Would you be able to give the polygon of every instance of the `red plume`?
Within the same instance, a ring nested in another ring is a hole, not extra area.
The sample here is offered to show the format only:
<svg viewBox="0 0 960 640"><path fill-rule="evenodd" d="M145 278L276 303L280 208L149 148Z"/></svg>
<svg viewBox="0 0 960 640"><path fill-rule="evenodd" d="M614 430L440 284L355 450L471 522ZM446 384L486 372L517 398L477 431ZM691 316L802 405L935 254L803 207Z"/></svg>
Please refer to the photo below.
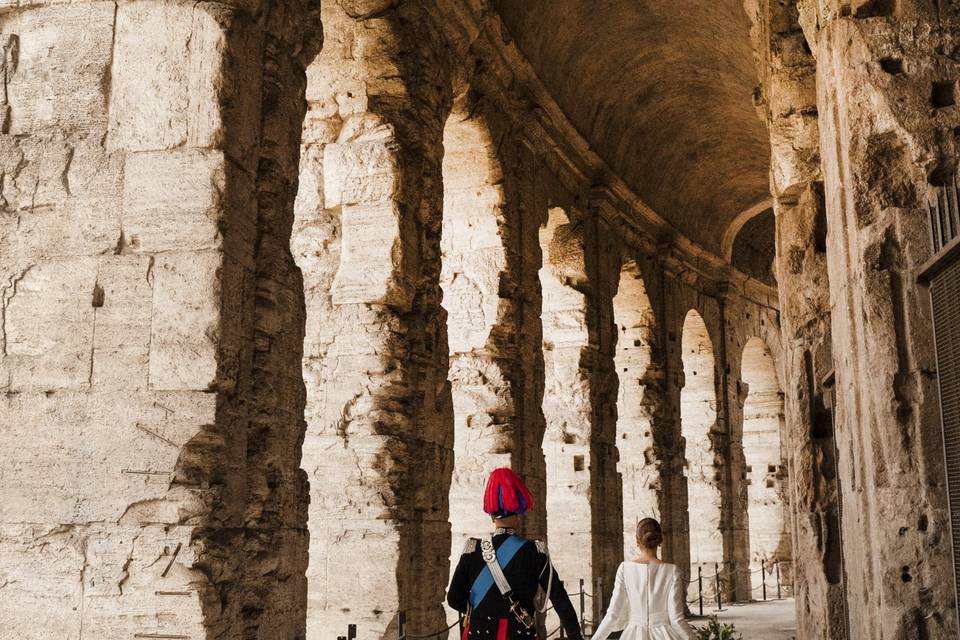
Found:
<svg viewBox="0 0 960 640"><path fill-rule="evenodd" d="M493 471L489 478L484 495L484 511L492 516L504 517L512 515L522 515L533 509L534 505L533 496L520 477L509 468L498 468Z"/></svg>

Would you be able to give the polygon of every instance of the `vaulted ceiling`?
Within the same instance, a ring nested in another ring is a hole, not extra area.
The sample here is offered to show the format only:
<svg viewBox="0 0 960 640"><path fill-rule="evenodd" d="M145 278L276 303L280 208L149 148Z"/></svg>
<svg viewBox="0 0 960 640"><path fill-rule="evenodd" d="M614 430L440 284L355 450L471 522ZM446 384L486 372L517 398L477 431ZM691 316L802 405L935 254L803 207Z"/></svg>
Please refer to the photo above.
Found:
<svg viewBox="0 0 960 640"><path fill-rule="evenodd" d="M769 145L766 131L752 103L757 76L749 35L749 23L740 0L493 0L508 30L568 117L595 150L647 204L693 240L719 255L725 230L739 213L768 198Z"/></svg>

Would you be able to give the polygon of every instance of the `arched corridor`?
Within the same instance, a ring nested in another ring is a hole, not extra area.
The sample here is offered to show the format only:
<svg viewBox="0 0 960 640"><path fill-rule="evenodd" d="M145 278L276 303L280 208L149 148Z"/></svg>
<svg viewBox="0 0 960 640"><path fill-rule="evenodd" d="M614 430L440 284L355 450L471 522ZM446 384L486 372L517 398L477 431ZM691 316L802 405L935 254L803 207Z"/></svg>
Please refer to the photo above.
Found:
<svg viewBox="0 0 960 640"><path fill-rule="evenodd" d="M0 384L0 640L151 638L157 640L311 640L388 638L456 634L461 615L445 599L456 563L495 528L481 501L490 470L509 466L528 485L536 506L500 534L523 537L556 567L589 636L609 604L619 563L637 557L636 523L651 515L663 523L662 557L688 581L688 602L700 593L743 605L779 578L795 604L796 640L954 640L960 636L957 606L960 536L960 367L957 352L960 283L959 13L945 3L873 0L660 2L648 0L276 0L267 3L77 2L14 2L0 12L4 91L0 145Z"/></svg>

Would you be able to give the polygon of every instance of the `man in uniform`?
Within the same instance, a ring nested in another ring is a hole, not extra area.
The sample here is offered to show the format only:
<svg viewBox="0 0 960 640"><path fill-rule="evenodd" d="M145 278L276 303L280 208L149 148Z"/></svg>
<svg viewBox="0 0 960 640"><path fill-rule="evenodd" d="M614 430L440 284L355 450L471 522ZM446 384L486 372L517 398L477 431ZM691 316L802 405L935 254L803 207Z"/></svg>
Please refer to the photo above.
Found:
<svg viewBox="0 0 960 640"><path fill-rule="evenodd" d="M537 638L536 617L544 611L537 605L547 594L570 640L582 640L582 635L577 616L563 585L549 559L546 547L542 542L527 540L517 534L521 516L533 508L534 500L523 482L511 469L501 468L493 471L488 481L484 496L484 509L492 518L495 528L492 538L469 539L454 573L448 593L448 603L454 609L468 615L463 640L524 640Z"/></svg>

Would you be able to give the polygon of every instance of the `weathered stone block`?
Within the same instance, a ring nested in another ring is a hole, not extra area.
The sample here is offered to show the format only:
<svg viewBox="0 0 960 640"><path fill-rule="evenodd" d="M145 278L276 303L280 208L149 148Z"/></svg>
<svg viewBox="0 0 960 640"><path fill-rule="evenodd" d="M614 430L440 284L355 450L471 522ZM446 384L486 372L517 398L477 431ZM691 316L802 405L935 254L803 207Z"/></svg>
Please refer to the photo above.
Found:
<svg viewBox="0 0 960 640"><path fill-rule="evenodd" d="M214 419L216 396L207 393L138 395L120 391L108 394L60 393L22 393L6 403L0 443L10 454L0 473L5 498L0 504L0 522L34 522L74 524L96 521L162 522L175 523L200 509L192 498L178 501L163 500L170 489L171 473L177 463L181 447Z"/></svg>
<svg viewBox="0 0 960 640"><path fill-rule="evenodd" d="M58 128L63 131L98 130L105 126L107 118L106 99L110 87L109 80L113 41L113 24L116 5L111 2L85 2L32 8L18 14L7 14L1 21L0 38L7 57L7 102L10 108L8 129L11 134L33 134L46 129Z"/></svg>
<svg viewBox="0 0 960 640"><path fill-rule="evenodd" d="M411 292L406 289L406 283L400 280L401 243L400 212L394 204L388 201L380 205L344 206L342 217L341 263L334 282L332 296L335 304L359 303L374 303L405 307L409 304Z"/></svg>
<svg viewBox="0 0 960 640"><path fill-rule="evenodd" d="M215 381L217 369L217 350L220 333L221 284L219 272L223 258L221 254L214 252L194 252L179 254L165 254L156 257L152 269L154 318L152 323L149 372L150 388L155 390L192 389L207 389Z"/></svg>
<svg viewBox="0 0 960 640"><path fill-rule="evenodd" d="M241 162L251 163L259 118L259 83L260 41L257 32L237 13L224 5L205 3L184 5L149 0L120 6L118 10L111 93L109 149L140 151L167 149L184 146L224 149ZM225 127L235 125L228 137Z"/></svg>
<svg viewBox="0 0 960 640"><path fill-rule="evenodd" d="M11 390L80 388L87 385L90 378L95 309L92 302L97 270L97 259L80 257L29 265L17 274L11 274L9 283L3 290L4 320L3 324L6 359L5 363L9 370Z"/></svg>
<svg viewBox="0 0 960 640"><path fill-rule="evenodd" d="M100 306L96 309L96 324L94 337L92 385L98 389L116 389L141 390L147 388L152 309L152 288L148 278L152 258L145 256L111 256L101 258L95 296L99 295Z"/></svg>
<svg viewBox="0 0 960 640"><path fill-rule="evenodd" d="M124 173L123 226L126 242L133 251L148 253L167 251L199 251L215 249L223 245L220 228L224 225L222 195L227 187L225 161L222 152L200 150L172 151L127 154Z"/></svg>

